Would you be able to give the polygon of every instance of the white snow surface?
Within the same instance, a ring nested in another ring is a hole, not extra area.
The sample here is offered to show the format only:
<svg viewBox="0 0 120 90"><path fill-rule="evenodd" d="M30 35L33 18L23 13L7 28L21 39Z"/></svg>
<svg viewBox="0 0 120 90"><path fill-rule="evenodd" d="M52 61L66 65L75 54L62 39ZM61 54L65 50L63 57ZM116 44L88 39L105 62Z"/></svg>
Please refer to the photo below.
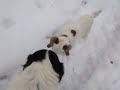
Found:
<svg viewBox="0 0 120 90"><path fill-rule="evenodd" d="M88 36L85 40L76 43L75 47L71 51L71 55L68 57L63 57L63 62L65 65L65 74L59 86L59 90L120 90L120 9L120 0L0 0L0 90L6 90L7 85L9 81L14 75L18 71L20 71L22 66L26 61L27 56L32 53L36 51L47 47L47 41L46 37L56 30L64 24L73 20L80 18L81 16L100 9L103 11L95 20Z"/></svg>

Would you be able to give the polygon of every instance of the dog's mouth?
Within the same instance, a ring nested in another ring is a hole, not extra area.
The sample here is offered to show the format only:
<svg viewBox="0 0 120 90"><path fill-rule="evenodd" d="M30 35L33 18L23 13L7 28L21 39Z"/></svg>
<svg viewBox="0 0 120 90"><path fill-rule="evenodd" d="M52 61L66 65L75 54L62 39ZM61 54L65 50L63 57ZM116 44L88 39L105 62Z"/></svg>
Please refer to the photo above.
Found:
<svg viewBox="0 0 120 90"><path fill-rule="evenodd" d="M69 56L70 52L69 51L71 50L72 46L70 45L64 45L63 47L64 53L65 51L66 56Z"/></svg>

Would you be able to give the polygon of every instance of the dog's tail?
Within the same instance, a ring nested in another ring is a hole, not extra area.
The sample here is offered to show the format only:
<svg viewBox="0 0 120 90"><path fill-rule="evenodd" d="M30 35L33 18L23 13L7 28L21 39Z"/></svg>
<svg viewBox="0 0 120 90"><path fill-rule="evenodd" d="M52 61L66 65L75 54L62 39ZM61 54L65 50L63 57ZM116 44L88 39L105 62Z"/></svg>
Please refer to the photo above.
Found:
<svg viewBox="0 0 120 90"><path fill-rule="evenodd" d="M93 18L97 17L102 11L103 10L99 10L92 13Z"/></svg>

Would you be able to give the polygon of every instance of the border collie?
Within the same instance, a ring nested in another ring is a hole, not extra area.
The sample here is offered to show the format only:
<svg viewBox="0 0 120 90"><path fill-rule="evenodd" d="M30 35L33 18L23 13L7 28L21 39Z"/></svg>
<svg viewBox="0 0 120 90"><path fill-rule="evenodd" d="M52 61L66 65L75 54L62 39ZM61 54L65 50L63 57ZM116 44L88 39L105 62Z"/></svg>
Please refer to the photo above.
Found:
<svg viewBox="0 0 120 90"><path fill-rule="evenodd" d="M57 90L59 82L60 82L64 74L64 68L63 63L60 63L58 56L54 52L50 50L43 49L38 51L37 51L34 53L28 56L28 57L27 61L25 65L23 65L23 71L16 75L16 77L11 81L7 90Z"/></svg>

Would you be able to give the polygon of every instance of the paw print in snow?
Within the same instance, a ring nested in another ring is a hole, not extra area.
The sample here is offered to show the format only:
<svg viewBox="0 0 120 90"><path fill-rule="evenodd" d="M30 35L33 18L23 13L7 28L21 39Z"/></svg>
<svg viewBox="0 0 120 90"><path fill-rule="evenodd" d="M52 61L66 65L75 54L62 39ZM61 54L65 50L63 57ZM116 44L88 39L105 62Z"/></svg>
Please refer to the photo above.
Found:
<svg viewBox="0 0 120 90"><path fill-rule="evenodd" d="M1 75L0 80L3 80L7 78L7 76L5 75L3 76L2 77Z"/></svg>
<svg viewBox="0 0 120 90"><path fill-rule="evenodd" d="M13 26L15 23L11 18L3 18L1 22L0 21L0 26L6 29L7 29Z"/></svg>
<svg viewBox="0 0 120 90"><path fill-rule="evenodd" d="M88 2L84 0L81 2L81 6L85 6L87 3Z"/></svg>
<svg viewBox="0 0 120 90"><path fill-rule="evenodd" d="M36 2L35 0L35 5L37 8L41 8L41 4L39 0L37 0Z"/></svg>

